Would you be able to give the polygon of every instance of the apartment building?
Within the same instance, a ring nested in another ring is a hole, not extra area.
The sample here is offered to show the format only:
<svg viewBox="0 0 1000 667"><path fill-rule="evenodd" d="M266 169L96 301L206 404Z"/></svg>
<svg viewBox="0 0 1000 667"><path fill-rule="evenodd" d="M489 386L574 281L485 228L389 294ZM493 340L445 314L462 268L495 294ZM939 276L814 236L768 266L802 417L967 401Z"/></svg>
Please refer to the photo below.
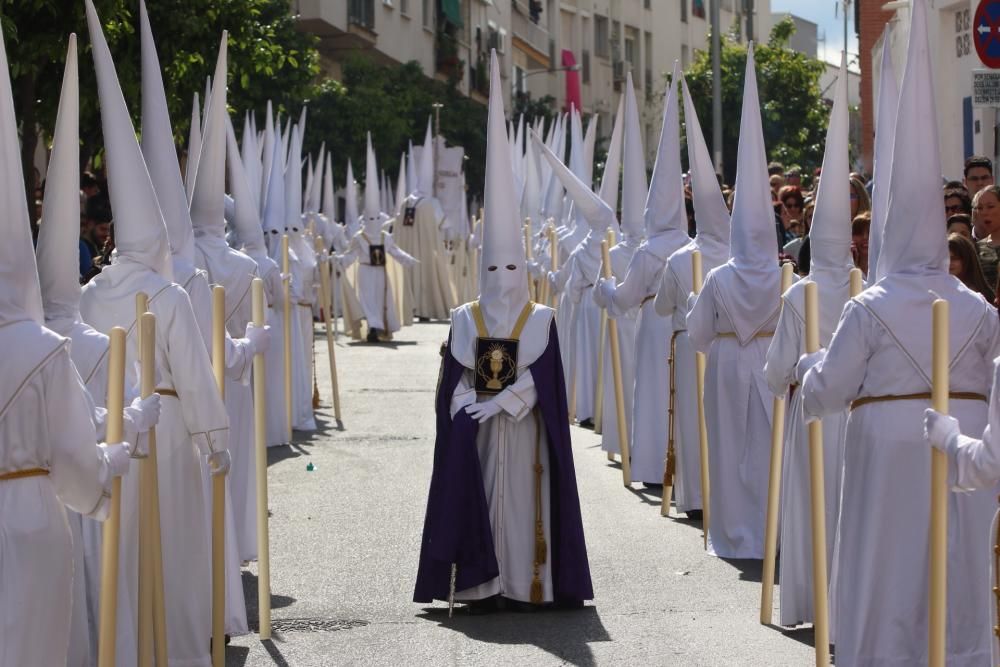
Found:
<svg viewBox="0 0 1000 667"><path fill-rule="evenodd" d="M485 103L487 98L489 49L495 48L500 56L506 105L510 109L517 94L537 98L552 95L560 109L577 100L585 113L598 113L600 137L609 136L618 98L627 74L631 72L640 102L645 143L650 157L655 151L666 78L676 59L685 68L700 50L709 49L709 0L289 0L301 30L319 36L323 70L337 79L344 58L359 52L387 65L417 60L427 75L443 80L455 78L461 91ZM715 0L720 2L720 29L741 41L766 39L771 27L770 0Z"/></svg>

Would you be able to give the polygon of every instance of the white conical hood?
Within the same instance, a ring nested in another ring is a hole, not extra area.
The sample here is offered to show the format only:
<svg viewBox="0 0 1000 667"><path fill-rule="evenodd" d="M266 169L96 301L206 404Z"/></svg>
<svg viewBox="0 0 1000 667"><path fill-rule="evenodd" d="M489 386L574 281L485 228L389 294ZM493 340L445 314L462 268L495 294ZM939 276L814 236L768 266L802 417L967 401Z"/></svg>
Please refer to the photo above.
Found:
<svg viewBox="0 0 1000 667"><path fill-rule="evenodd" d="M260 156L254 122L251 113L247 112L244 117L244 121L241 150L241 162L256 205L259 213L260 207L260 198L262 185Z"/></svg>
<svg viewBox="0 0 1000 667"><path fill-rule="evenodd" d="M381 208L379 179L376 158L372 146L370 132L367 136L366 161L366 173L364 199L364 221L363 225L366 233L370 236L379 233L383 221Z"/></svg>
<svg viewBox="0 0 1000 667"><path fill-rule="evenodd" d="M405 151L401 156L397 183L394 209L394 213L398 216L402 212L407 194L406 170L407 158Z"/></svg>
<svg viewBox="0 0 1000 667"><path fill-rule="evenodd" d="M311 207L313 198L314 176L314 164L312 155L307 155L306 160L306 182L303 196L304 212L311 212L314 210Z"/></svg>
<svg viewBox="0 0 1000 667"><path fill-rule="evenodd" d="M284 232L285 220L284 154L280 142L276 140L271 142L272 155L263 219L263 226L269 255L274 259L281 260L281 236Z"/></svg>
<svg viewBox="0 0 1000 667"><path fill-rule="evenodd" d="M776 266L778 252L773 207L771 199L756 77L753 45L749 46L747 54L745 79L738 150L736 183L731 224L731 257L738 268L752 268Z"/></svg>
<svg viewBox="0 0 1000 667"><path fill-rule="evenodd" d="M683 86L687 151L692 181L692 196L697 229L696 242L703 253L719 259L712 263L717 266L725 262L729 255L730 231L730 214L721 191L718 180L686 80L680 75L680 79ZM670 208L664 208L662 215L654 215L655 223L647 217L647 225L666 223L667 229L678 237L687 237L687 221L681 181L679 154L675 166L666 165L671 175L665 177L665 183L673 183L676 190L676 199L663 203ZM669 126L673 134L668 137L668 142L673 144L674 155L678 144L676 106L675 96L672 125L665 123L663 132L667 134ZM658 156L650 191L650 200L656 195L659 201L659 179L657 175L661 158ZM661 134L661 155L664 148L664 138Z"/></svg>
<svg viewBox="0 0 1000 667"><path fill-rule="evenodd" d="M570 132L571 150L568 164L567 165L580 180L591 186L592 182L588 180L584 156L585 150L581 118L579 112L575 108L571 111Z"/></svg>
<svg viewBox="0 0 1000 667"><path fill-rule="evenodd" d="M336 201L334 191L332 168L332 153L326 152L326 166L324 172L323 193L322 210L327 219L330 224L334 224L336 220Z"/></svg>
<svg viewBox="0 0 1000 667"><path fill-rule="evenodd" d="M186 165L184 183L189 203L194 189L194 184L201 152L202 135L199 94L195 92L193 96Z"/></svg>
<svg viewBox="0 0 1000 667"><path fill-rule="evenodd" d="M262 146L261 196L260 207L262 218L269 190L269 182L272 172L272 164L274 153L274 146L276 140L272 110L272 104L270 99L267 104L265 122L265 128L261 142Z"/></svg>
<svg viewBox="0 0 1000 667"><path fill-rule="evenodd" d="M140 20L142 67L142 136L141 147L156 193L167 231L172 254L190 263L194 261L194 240L189 209L189 200L181 177L160 66L146 8L145 1L140 1Z"/></svg>
<svg viewBox="0 0 1000 667"><path fill-rule="evenodd" d="M191 216L196 235L208 234L224 238L225 222L224 201L226 173L226 120L228 116L227 107L227 52L228 32L223 30L213 80L213 86L204 123L201 155L199 159L191 205Z"/></svg>
<svg viewBox="0 0 1000 667"><path fill-rule="evenodd" d="M547 160L542 160L539 152L539 163L548 174L547 183L544 190L543 214L546 218L551 217L555 219L557 224L561 216L561 209L563 197L563 189L561 183L554 173ZM555 134L553 138L552 152L562 161L564 155L566 131L562 114L556 122Z"/></svg>
<svg viewBox="0 0 1000 667"><path fill-rule="evenodd" d="M946 236L941 232L944 211L941 193L941 170L930 51L928 42L925 0L914 0L911 4L911 19L906 65L901 86L895 129L888 208L879 261L878 274L882 277L898 272L914 274L932 274L948 271L949 255Z"/></svg>
<svg viewBox="0 0 1000 667"><path fill-rule="evenodd" d="M620 96L614 124L608 147L599 194L613 211L617 211L623 146L622 138L624 127L625 101L624 96Z"/></svg>
<svg viewBox="0 0 1000 667"><path fill-rule="evenodd" d="M520 209L522 219L529 218L531 222L531 229L535 232L540 226L540 220L539 211L541 203L537 148L534 147L533 142L528 142L525 156L524 187Z"/></svg>
<svg viewBox="0 0 1000 667"><path fill-rule="evenodd" d="M596 143L597 117L595 113L589 120L584 138L583 165L585 178L583 179L585 183L592 186L593 182L593 168Z"/></svg>
<svg viewBox="0 0 1000 667"><path fill-rule="evenodd" d="M384 169L380 169L379 186L380 211L387 212L391 210L389 188Z"/></svg>
<svg viewBox="0 0 1000 667"><path fill-rule="evenodd" d="M480 293L479 300L486 326L492 337L508 337L522 309L529 299L527 269L521 224L515 206L514 179L505 125L499 64L495 51L491 50L490 93L488 116L485 197L485 216L480 271Z"/></svg>
<svg viewBox="0 0 1000 667"><path fill-rule="evenodd" d="M532 134L532 138L537 144L542 154L549 163L555 175L559 179L573 201L575 211L586 220L591 229L600 232L616 224L615 213L609 206L568 168L546 147L536 135Z"/></svg>
<svg viewBox="0 0 1000 667"><path fill-rule="evenodd" d="M135 135L135 131L118 82L112 57L104 36L98 16L91 0L86 0L87 17L100 100L103 134L108 170L108 187L114 218L116 252L118 259L140 263L168 279L172 278L169 244L165 225L148 171Z"/></svg>
<svg viewBox="0 0 1000 667"><path fill-rule="evenodd" d="M435 177L434 170L434 151L431 120L429 116L428 120L422 152L420 158L417 177L418 181L418 189L424 196L431 196L433 193L434 181Z"/></svg>
<svg viewBox="0 0 1000 667"><path fill-rule="evenodd" d="M229 184L234 204L234 211L229 221L236 231L246 254L255 258L267 254L266 244L255 198L243 164L232 124L227 115L226 122L227 160Z"/></svg>
<svg viewBox="0 0 1000 667"><path fill-rule="evenodd" d="M414 194L418 192L419 188L417 173L416 157L412 141L409 140L406 164L406 178L408 190L408 194Z"/></svg>
<svg viewBox="0 0 1000 667"><path fill-rule="evenodd" d="M874 158L874 185L872 195L872 217L869 238L868 261L868 281L871 285L884 275L879 264L889 200L889 190L893 157L893 146L899 97L898 85L891 57L890 39L891 27L887 24L884 32L876 115Z"/></svg>
<svg viewBox="0 0 1000 667"><path fill-rule="evenodd" d="M294 125L290 133L290 147L285 172L286 230L290 236L290 241L294 241L296 236L301 231L302 219L302 178L301 137L298 125Z"/></svg>
<svg viewBox="0 0 1000 667"><path fill-rule="evenodd" d="M355 230L358 228L360 213L358 206L357 193L357 185L354 177L352 163L349 157L347 166L345 190L345 223L348 230Z"/></svg>
<svg viewBox="0 0 1000 667"><path fill-rule="evenodd" d="M621 227L623 234L637 242L644 236L644 213L648 190L646 176L644 148L640 131L638 107L633 86L631 72L627 76L624 109L625 128L623 140L624 180L623 179Z"/></svg>
<svg viewBox="0 0 1000 667"><path fill-rule="evenodd" d="M39 229L37 248L37 267L46 321L67 320L74 322L80 319L79 306L81 292L78 267L79 249L80 190L79 183L79 90L76 35L71 33L53 141L51 157L46 175L43 208L44 216ZM20 219L16 216L8 216L15 221ZM8 215L13 207L7 207ZM6 62L2 67L6 73Z"/></svg>
<svg viewBox="0 0 1000 667"><path fill-rule="evenodd" d="M847 83L846 60L842 60L828 127L821 179L818 189L813 219L809 234L811 255L811 273L821 268L840 274L845 282L849 271L853 265L851 253L850 189L849 182Z"/></svg>
<svg viewBox="0 0 1000 667"><path fill-rule="evenodd" d="M320 213L322 206L322 190L324 185L325 165L325 157L326 155L325 142L322 142L315 165L313 176L313 183L310 196L309 210L314 213Z"/></svg>

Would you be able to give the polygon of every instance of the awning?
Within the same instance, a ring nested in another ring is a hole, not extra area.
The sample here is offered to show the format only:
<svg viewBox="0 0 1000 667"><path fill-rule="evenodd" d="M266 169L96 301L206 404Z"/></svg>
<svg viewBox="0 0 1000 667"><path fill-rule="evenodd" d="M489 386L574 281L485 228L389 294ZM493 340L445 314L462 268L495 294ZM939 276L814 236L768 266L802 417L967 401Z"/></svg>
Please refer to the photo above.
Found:
<svg viewBox="0 0 1000 667"><path fill-rule="evenodd" d="M454 25L460 27L464 24L461 15L460 0L440 0L440 10L445 19Z"/></svg>

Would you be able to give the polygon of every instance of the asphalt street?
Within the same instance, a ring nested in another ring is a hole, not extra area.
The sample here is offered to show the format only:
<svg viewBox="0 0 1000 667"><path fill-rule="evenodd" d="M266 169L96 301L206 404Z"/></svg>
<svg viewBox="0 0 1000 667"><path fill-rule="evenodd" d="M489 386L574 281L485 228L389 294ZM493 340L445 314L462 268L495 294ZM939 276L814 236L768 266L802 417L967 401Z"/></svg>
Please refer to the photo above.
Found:
<svg viewBox="0 0 1000 667"><path fill-rule="evenodd" d="M723 561L704 554L700 522L661 517L659 489L624 489L619 466L608 462L593 432L572 427L573 446L595 597L583 610L476 616L447 616L446 605L422 606L411 601L431 466L434 434L433 399L446 323L406 327L392 344L355 343L342 336L336 346L343 419L340 429L333 418L325 339L317 328L316 361L322 405L319 414L320 432L297 435L294 445L269 450L269 472L273 639L262 643L255 634L234 638L227 652L227 666L454 665L678 665L802 666L813 662L811 629L790 630L759 625L760 561ZM257 628L257 581L255 563L242 573L252 629Z"/></svg>

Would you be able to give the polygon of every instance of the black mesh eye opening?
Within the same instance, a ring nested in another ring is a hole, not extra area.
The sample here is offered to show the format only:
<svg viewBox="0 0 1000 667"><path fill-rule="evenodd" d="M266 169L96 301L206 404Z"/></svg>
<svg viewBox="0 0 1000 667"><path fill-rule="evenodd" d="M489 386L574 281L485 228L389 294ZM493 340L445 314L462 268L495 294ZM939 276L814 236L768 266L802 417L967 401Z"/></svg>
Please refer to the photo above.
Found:
<svg viewBox="0 0 1000 667"><path fill-rule="evenodd" d="M512 271L516 270L517 266L513 264L509 264L504 267L508 269L508 270Z"/></svg>
<svg viewBox="0 0 1000 667"><path fill-rule="evenodd" d="M494 265L492 266L487 267L487 270L493 272L491 271L496 271L498 267Z"/></svg>

